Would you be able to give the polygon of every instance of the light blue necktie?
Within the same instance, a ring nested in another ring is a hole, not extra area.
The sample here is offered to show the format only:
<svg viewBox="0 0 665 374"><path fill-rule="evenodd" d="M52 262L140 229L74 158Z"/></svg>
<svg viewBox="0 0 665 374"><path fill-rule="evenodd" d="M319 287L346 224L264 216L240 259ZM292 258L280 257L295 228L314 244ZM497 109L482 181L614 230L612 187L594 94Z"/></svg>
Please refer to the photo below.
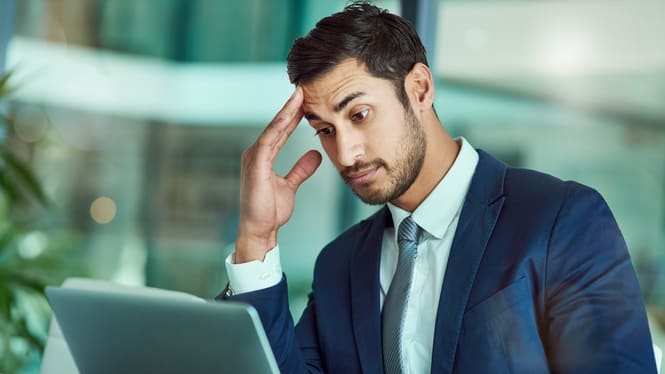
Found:
<svg viewBox="0 0 665 374"><path fill-rule="evenodd" d="M384 302L382 316L382 338L384 361L384 370L386 374L405 373L402 357L402 335L403 325L413 274L414 265L417 252L418 239L422 230L409 216L401 222L398 232L398 238L399 256L396 270Z"/></svg>

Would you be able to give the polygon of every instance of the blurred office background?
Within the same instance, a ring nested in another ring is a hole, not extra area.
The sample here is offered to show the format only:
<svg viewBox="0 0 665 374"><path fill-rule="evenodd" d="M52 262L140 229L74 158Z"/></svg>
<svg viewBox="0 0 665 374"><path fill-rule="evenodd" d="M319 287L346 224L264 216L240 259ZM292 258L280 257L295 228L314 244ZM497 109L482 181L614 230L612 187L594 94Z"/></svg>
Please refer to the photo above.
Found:
<svg viewBox="0 0 665 374"><path fill-rule="evenodd" d="M55 282L77 275L183 291L212 299L226 284L224 259L232 250L238 218L239 157L292 92L285 70L285 57L294 38L307 32L317 20L344 7L342 0L0 0L0 71L11 71L11 93L0 108L8 118L0 133L0 143L31 165L50 203L44 206L34 202L2 209L3 220L22 223L10 241L0 240L0 270L10 246L22 267L6 274L30 273L27 279ZM641 283L656 339L661 342L665 311L665 0L421 0L432 12L421 12L417 19L430 47L429 57L437 83L436 108L448 130L514 166L533 168L593 186L605 196L626 238ZM292 311L297 319L304 306L318 250L344 229L377 208L360 204L345 187L328 160L298 194L295 213L279 236L284 270L289 278ZM6 283L0 297L18 299L8 316L25 319L37 342L27 342L6 332L0 351L6 360L13 351L25 358L24 372L35 372L39 364L38 340L45 338L48 306L21 295L24 290ZM278 158L276 169L284 173L307 148L321 149L311 129L303 122ZM381 0L374 3L398 13L406 11L399 0Z"/></svg>

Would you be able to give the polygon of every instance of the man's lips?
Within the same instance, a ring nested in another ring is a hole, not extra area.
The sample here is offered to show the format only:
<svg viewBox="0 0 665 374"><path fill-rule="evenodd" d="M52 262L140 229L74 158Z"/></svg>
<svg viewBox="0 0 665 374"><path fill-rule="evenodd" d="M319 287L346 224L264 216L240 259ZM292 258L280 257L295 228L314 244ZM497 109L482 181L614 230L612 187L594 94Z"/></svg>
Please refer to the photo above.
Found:
<svg viewBox="0 0 665 374"><path fill-rule="evenodd" d="M347 182L351 182L357 184L362 184L370 182L373 178L378 170L379 166L376 166L371 168L356 172L350 173L346 173L345 178Z"/></svg>

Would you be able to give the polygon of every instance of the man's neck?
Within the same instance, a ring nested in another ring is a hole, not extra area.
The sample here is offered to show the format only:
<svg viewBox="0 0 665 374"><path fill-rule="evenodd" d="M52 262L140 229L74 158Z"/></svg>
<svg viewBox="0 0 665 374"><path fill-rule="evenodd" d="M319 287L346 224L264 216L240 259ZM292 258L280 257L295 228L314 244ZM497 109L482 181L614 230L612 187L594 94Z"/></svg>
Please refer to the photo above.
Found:
<svg viewBox="0 0 665 374"><path fill-rule="evenodd" d="M435 120L431 119L423 124L427 143L427 147L422 169L409 189L392 203L402 209L412 212L423 202L440 181L441 181L453 164L460 150L460 145L451 138L437 118Z"/></svg>

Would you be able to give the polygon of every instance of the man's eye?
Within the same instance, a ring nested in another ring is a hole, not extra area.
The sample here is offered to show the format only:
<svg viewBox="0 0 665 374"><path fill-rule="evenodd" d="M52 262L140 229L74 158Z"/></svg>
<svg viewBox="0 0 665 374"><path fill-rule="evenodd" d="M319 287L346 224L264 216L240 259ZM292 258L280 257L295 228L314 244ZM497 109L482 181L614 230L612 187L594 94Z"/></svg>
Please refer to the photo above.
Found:
<svg viewBox="0 0 665 374"><path fill-rule="evenodd" d="M361 121L366 118L369 112L369 109L365 109L355 114L351 117L352 122L353 121L356 122Z"/></svg>
<svg viewBox="0 0 665 374"><path fill-rule="evenodd" d="M321 136L319 135L327 136L332 135L334 132L334 128L332 127L323 127L315 132L315 136Z"/></svg>

